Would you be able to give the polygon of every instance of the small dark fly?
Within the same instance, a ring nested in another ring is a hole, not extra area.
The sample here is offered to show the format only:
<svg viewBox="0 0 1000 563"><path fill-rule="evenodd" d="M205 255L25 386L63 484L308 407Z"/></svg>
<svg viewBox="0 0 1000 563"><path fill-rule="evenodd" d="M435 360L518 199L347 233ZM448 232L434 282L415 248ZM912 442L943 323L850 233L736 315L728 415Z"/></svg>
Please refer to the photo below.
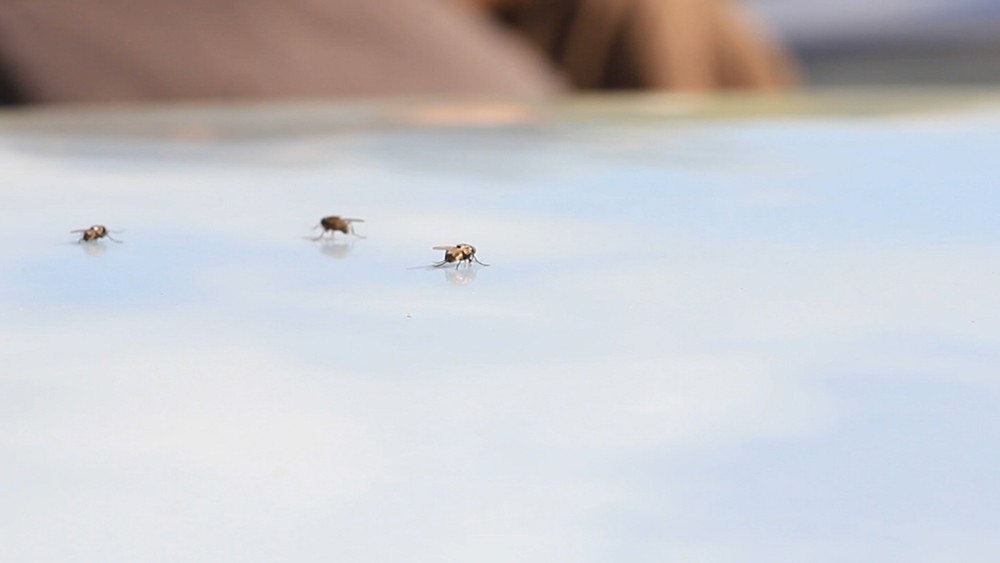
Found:
<svg viewBox="0 0 1000 563"><path fill-rule="evenodd" d="M461 243L451 246L436 246L432 248L435 250L442 250L445 252L443 260L432 265L433 267L438 268L454 263L456 270L462 263L466 263L471 267L472 263L474 262L483 266L490 266L482 262L476 257L476 248L470 244Z"/></svg>
<svg viewBox="0 0 1000 563"><path fill-rule="evenodd" d="M311 240L318 241L324 238L328 232L332 234L338 231L346 234L350 234L360 238L366 238L358 234L354 230L353 223L364 222L362 219L350 218L344 218L337 216L328 216L321 219L320 222L314 229L321 228L323 229L319 236Z"/></svg>
<svg viewBox="0 0 1000 563"><path fill-rule="evenodd" d="M71 231L71 233L82 233L78 242L93 242L103 238L106 238L114 242L119 243L123 242L113 238L110 234L111 231L102 225L94 225L86 229L79 229Z"/></svg>

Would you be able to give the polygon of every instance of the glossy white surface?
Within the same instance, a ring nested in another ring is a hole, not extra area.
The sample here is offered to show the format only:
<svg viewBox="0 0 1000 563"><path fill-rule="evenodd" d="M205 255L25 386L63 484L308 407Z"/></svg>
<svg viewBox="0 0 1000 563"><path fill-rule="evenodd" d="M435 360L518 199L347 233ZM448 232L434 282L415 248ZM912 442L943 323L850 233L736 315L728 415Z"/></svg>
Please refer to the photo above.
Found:
<svg viewBox="0 0 1000 563"><path fill-rule="evenodd" d="M1000 417L1000 191L1000 103L940 104L910 111L690 114L675 100L643 99L559 108L478 107L397 109L289 107L12 116L0 119L0 367L0 541L8 561L691 561L695 562L996 561ZM455 271L408 269L441 259L432 245L473 243L489 267ZM361 238L320 245L303 239L327 213L364 218ZM97 223L119 230L123 244L76 245L68 231Z"/></svg>

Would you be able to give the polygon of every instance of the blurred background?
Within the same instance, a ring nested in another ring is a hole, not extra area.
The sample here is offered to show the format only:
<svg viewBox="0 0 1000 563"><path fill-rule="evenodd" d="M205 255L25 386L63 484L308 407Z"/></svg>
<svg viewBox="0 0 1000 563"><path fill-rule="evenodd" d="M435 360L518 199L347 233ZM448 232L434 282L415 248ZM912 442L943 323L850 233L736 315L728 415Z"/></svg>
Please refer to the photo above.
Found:
<svg viewBox="0 0 1000 563"><path fill-rule="evenodd" d="M189 99L247 99L466 95L537 99L578 90L657 90L662 91L769 90L803 86L859 85L994 84L1000 75L1000 0L746 0L436 0L290 0L286 2L201 0L95 0L85 3L68 0L6 0L0 15L0 100L8 104L117 102Z"/></svg>

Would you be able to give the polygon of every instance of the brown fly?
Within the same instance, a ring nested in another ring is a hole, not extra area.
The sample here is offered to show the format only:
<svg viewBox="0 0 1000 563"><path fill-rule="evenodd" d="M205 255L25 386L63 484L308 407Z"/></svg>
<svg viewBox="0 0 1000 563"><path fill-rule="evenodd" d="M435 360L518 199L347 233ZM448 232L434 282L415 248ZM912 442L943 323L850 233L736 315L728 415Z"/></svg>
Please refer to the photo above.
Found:
<svg viewBox="0 0 1000 563"><path fill-rule="evenodd" d="M476 248L470 244L460 243L453 246L436 246L432 248L435 250L442 250L445 252L443 260L432 265L433 267L438 268L454 263L456 270L462 263L466 263L471 267L472 263L474 262L483 266L489 266L476 258Z"/></svg>
<svg viewBox="0 0 1000 563"><path fill-rule="evenodd" d="M320 222L314 229L319 228L323 229L319 236L311 239L315 241L321 240L328 233L334 234L339 231L345 234L350 234L360 238L366 238L358 234L354 230L353 223L364 222L362 219L348 218L344 218L337 216L328 216L321 219Z"/></svg>
<svg viewBox="0 0 1000 563"><path fill-rule="evenodd" d="M102 225L94 225L86 229L79 229L71 231L71 233L82 233L78 242L93 242L103 238L106 238L114 242L119 243L123 242L113 238L110 234L111 231Z"/></svg>

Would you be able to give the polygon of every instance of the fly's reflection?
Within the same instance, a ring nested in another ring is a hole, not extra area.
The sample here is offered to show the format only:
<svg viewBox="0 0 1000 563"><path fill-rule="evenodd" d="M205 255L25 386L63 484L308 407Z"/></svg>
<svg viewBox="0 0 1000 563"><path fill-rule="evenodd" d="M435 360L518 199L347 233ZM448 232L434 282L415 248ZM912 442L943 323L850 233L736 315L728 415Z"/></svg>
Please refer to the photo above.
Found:
<svg viewBox="0 0 1000 563"><path fill-rule="evenodd" d="M96 241L78 245L87 256L94 257L99 257L105 255L108 249L106 245L101 241Z"/></svg>
<svg viewBox="0 0 1000 563"><path fill-rule="evenodd" d="M321 253L334 259L343 259L347 257L351 251L354 245L354 241L343 243L345 242L335 242L331 239L324 239L319 245L320 251Z"/></svg>
<svg viewBox="0 0 1000 563"><path fill-rule="evenodd" d="M467 268L462 270L457 269L445 269L444 272L446 281L455 285L466 285L472 283L476 278L476 269Z"/></svg>

